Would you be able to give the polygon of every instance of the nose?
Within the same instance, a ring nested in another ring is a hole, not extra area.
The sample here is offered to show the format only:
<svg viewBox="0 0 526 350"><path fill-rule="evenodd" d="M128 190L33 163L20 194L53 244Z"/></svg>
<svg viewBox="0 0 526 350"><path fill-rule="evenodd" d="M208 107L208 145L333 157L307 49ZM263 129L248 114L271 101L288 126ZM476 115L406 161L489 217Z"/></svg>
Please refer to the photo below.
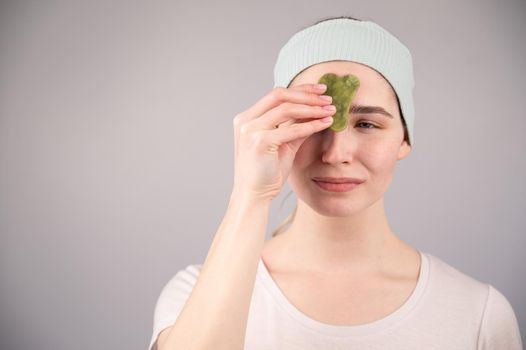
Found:
<svg viewBox="0 0 526 350"><path fill-rule="evenodd" d="M351 137L347 131L347 127L345 130L337 132L327 129L323 136L322 141L322 161L326 163L331 163L335 164L340 163L351 163L353 156L354 142Z"/></svg>

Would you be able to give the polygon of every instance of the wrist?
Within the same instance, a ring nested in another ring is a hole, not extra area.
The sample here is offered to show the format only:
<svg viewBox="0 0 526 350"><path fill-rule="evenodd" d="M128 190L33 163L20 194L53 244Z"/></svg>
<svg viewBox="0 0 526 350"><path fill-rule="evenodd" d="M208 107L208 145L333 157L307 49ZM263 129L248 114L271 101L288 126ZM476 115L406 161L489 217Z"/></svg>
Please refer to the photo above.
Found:
<svg viewBox="0 0 526 350"><path fill-rule="evenodd" d="M230 203L235 202L242 205L270 205L272 201L272 198L257 193L246 189L234 188L232 191L230 198Z"/></svg>

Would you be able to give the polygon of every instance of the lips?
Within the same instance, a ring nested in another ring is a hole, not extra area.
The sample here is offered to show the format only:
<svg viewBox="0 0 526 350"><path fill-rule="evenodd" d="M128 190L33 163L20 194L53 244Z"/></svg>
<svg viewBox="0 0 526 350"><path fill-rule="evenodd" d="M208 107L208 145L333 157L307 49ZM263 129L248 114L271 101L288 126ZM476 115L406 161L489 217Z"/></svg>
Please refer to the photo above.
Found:
<svg viewBox="0 0 526 350"><path fill-rule="evenodd" d="M358 178L342 177L314 177L313 180L318 182L333 183L339 184L346 183L350 183L359 184L364 182L366 180L356 179Z"/></svg>
<svg viewBox="0 0 526 350"><path fill-rule="evenodd" d="M313 181L317 186L325 191L330 192L347 192L351 191L355 188L361 184L354 182L333 183L335 182L326 182L314 180Z"/></svg>

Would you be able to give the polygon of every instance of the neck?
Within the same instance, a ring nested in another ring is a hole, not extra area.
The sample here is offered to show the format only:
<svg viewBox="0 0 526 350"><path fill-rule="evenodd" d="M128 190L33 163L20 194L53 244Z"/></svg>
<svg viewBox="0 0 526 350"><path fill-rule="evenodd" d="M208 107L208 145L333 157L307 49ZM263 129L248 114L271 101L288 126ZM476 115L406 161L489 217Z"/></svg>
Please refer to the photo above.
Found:
<svg viewBox="0 0 526 350"><path fill-rule="evenodd" d="M362 211L346 217L333 217L320 215L302 201L298 200L298 208L293 222L287 231L280 235L289 263L299 270L314 272L336 274L360 273L380 270L386 263L388 255L392 255L396 248L400 248L400 240L391 230L386 219L383 198Z"/></svg>

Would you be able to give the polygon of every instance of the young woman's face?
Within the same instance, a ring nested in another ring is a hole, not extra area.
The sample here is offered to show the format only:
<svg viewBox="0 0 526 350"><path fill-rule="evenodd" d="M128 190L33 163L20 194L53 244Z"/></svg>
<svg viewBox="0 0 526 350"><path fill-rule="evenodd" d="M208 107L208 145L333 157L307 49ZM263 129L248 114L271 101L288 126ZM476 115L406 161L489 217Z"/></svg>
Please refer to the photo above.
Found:
<svg viewBox="0 0 526 350"><path fill-rule="evenodd" d="M379 113L364 113L350 114L348 128L340 132L334 132L328 128L312 135L303 142L296 155L288 180L289 184L299 199L306 203L321 215L343 217L360 211L382 198L391 181L396 161L405 157L410 151L410 147L404 140L404 130L395 95L389 83L374 69L358 63L346 61L331 61L317 64L308 68L297 75L290 86L295 86L307 83L317 83L320 77L328 72L340 75L353 74L359 78L360 86L353 99L351 105L373 106L382 108L393 117L391 118ZM313 177L349 177L366 180L349 192L333 192L322 189L313 181Z"/></svg>

